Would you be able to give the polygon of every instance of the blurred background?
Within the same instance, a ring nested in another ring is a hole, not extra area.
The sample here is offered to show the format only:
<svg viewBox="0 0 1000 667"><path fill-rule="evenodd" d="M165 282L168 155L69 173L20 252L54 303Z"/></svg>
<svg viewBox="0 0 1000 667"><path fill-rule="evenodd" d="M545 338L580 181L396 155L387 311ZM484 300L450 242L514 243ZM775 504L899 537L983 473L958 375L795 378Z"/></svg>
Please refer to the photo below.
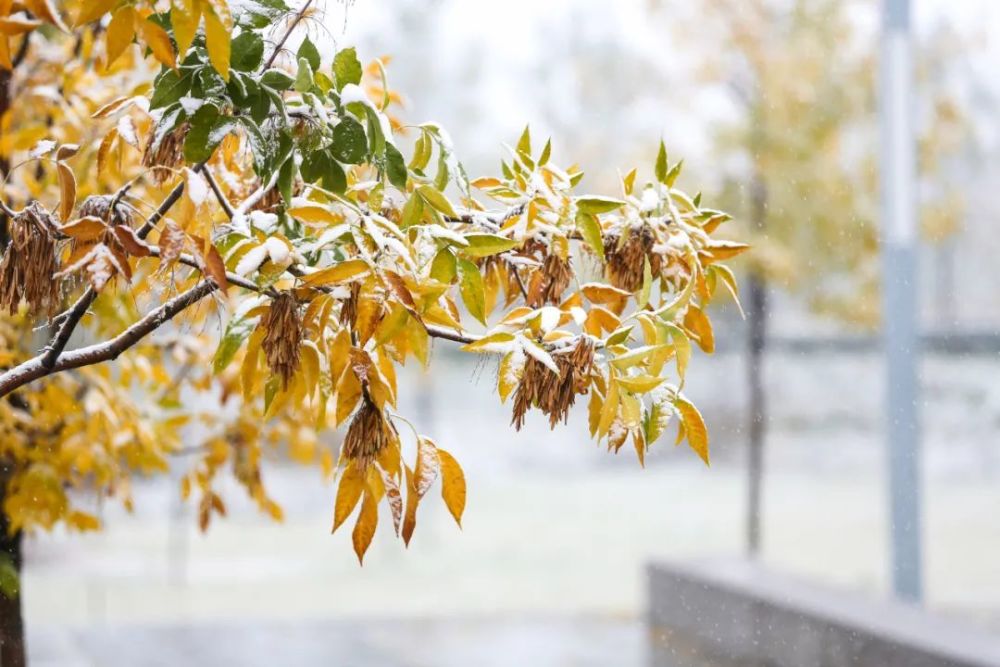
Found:
<svg viewBox="0 0 1000 667"><path fill-rule="evenodd" d="M234 483L224 495L232 516L200 535L192 511L178 500L178 475L136 487L135 514L106 509L106 531L92 535L40 534L26 543L25 612L34 664L533 665L641 665L647 661L645 565L655 561L751 556L776 571L879 599L893 596L886 375L882 338L879 94L880 3L870 0L510 0L501 4L463 0L358 0L328 4L326 25L311 27L315 40L357 46L362 60L390 55L390 84L407 96L402 119L446 126L471 177L498 172L502 143L513 144L526 122L535 136L551 136L558 161L589 166L585 187L615 193L620 172L637 165L650 172L659 138L686 164L680 185L738 217L730 236L751 239L756 251L740 265L746 320L731 303L718 305L719 352L697 363L685 389L701 408L712 435L713 467L663 441L647 457L645 470L627 453L614 457L590 443L583 413L552 433L538 414L517 434L492 392L495 368L438 342L429 376L412 367L401 382L402 411L462 461L469 483L468 509L460 532L440 504L428 503L408 552L395 540L377 539L360 569L345 531L330 536L334 490L315 471L277 458L264 475L273 496L286 509L283 526L259 514ZM919 519L923 560L921 605L964 626L1000 634L1000 338L999 203L1000 5L990 0L915 0L912 4L914 88L908 99L917 138L917 321L923 345L916 362L918 398L911 407L922 445ZM752 478L759 481L759 505L750 504Z"/></svg>

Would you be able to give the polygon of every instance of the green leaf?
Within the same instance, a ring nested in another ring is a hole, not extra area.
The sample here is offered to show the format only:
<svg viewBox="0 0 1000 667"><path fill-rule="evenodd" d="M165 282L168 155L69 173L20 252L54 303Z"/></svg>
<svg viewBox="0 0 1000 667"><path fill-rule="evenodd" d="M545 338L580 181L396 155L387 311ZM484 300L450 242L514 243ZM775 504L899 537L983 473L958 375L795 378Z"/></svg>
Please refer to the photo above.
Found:
<svg viewBox="0 0 1000 667"><path fill-rule="evenodd" d="M521 153L530 160L531 158L531 147L530 126L526 125L526 126L517 144L516 148L519 153Z"/></svg>
<svg viewBox="0 0 1000 667"><path fill-rule="evenodd" d="M299 92L307 92L314 86L313 74L313 70L308 61L304 58L299 58L298 63L298 70L294 85L294 89Z"/></svg>
<svg viewBox="0 0 1000 667"><path fill-rule="evenodd" d="M448 248L442 248L435 256L432 262L430 272L430 277L442 283L451 284L455 279L457 275L457 260L453 252Z"/></svg>
<svg viewBox="0 0 1000 667"><path fill-rule="evenodd" d="M501 236L490 234L471 234L464 237L468 242L468 246L463 249L463 253L471 257L479 258L498 254L510 250L518 245L517 241Z"/></svg>
<svg viewBox="0 0 1000 667"><path fill-rule="evenodd" d="M603 237L598 219L593 214L581 212L578 212L576 218L577 228L584 240L598 256L602 262L605 261L605 251Z"/></svg>
<svg viewBox="0 0 1000 667"><path fill-rule="evenodd" d="M190 129L185 140L184 153L185 160L190 163L195 164L207 161L226 135L234 129L236 124L232 118L221 116L217 108L210 104L204 104L190 119Z"/></svg>
<svg viewBox="0 0 1000 667"><path fill-rule="evenodd" d="M306 155L303 160L300 172L305 181L311 183L320 183L324 189L336 193L343 193L346 189L346 175L342 167L327 150L319 150Z"/></svg>
<svg viewBox="0 0 1000 667"><path fill-rule="evenodd" d="M544 166L548 161L550 157L551 153L551 139L548 139L539 158L538 163L539 166Z"/></svg>
<svg viewBox="0 0 1000 667"><path fill-rule="evenodd" d="M460 291L462 299L471 315L484 325L486 324L485 303L485 292L482 277L477 266L468 260L459 258L457 262L458 273L460 278Z"/></svg>
<svg viewBox="0 0 1000 667"><path fill-rule="evenodd" d="M443 214L451 218L458 218L457 214L445 195L430 185L422 185L417 188L417 192L424 201L433 208Z"/></svg>
<svg viewBox="0 0 1000 667"><path fill-rule="evenodd" d="M642 310L649 302L651 294L652 284L652 278L651 267L648 256L644 256L643 282L637 300L637 307Z"/></svg>
<svg viewBox="0 0 1000 667"><path fill-rule="evenodd" d="M421 197L415 194L410 196L403 208L400 221L400 228L404 230L420 222L423 215L423 201Z"/></svg>
<svg viewBox="0 0 1000 667"><path fill-rule="evenodd" d="M230 320L220 341L213 360L213 373L217 375L227 368L254 328L254 324L241 317Z"/></svg>
<svg viewBox="0 0 1000 667"><path fill-rule="evenodd" d="M192 82L192 69L182 68L177 70L167 69L156 79L150 104L150 110L167 107L183 98L190 90Z"/></svg>
<svg viewBox="0 0 1000 667"><path fill-rule="evenodd" d="M282 91L290 89L296 80L286 72L276 69L269 69L261 75L260 83L276 91Z"/></svg>
<svg viewBox="0 0 1000 667"><path fill-rule="evenodd" d="M254 72L260 67L263 60L264 48L264 41L259 33L251 31L245 31L232 40L231 61L231 69L244 72Z"/></svg>
<svg viewBox="0 0 1000 667"><path fill-rule="evenodd" d="M666 183L668 171L668 157L664 142L661 140L658 154L655 165L655 175L658 181L662 183Z"/></svg>
<svg viewBox="0 0 1000 667"><path fill-rule="evenodd" d="M392 143L386 143L386 172L390 183L401 190L405 190L408 176L405 160L399 150Z"/></svg>
<svg viewBox="0 0 1000 667"><path fill-rule="evenodd" d="M676 164L674 166L667 175L665 180L665 184L669 187L673 187L683 168L684 163L683 159Z"/></svg>
<svg viewBox="0 0 1000 667"><path fill-rule="evenodd" d="M364 161L367 155L368 145L366 134L362 125L350 117L342 119L333 131L332 155L339 161L348 164L359 164Z"/></svg>
<svg viewBox="0 0 1000 667"><path fill-rule="evenodd" d="M0 553L0 595L10 600L16 599L19 595L20 579L16 565L10 555L6 553Z"/></svg>
<svg viewBox="0 0 1000 667"><path fill-rule="evenodd" d="M358 59L355 47L350 47L341 50L335 55L333 66L333 71L336 78L336 85L338 91L342 90L346 84L360 84L362 77L362 65Z"/></svg>
<svg viewBox="0 0 1000 667"><path fill-rule="evenodd" d="M576 202L578 211L591 214L601 214L613 211L625 205L625 201L609 197L595 196L588 196L577 199Z"/></svg>
<svg viewBox="0 0 1000 667"><path fill-rule="evenodd" d="M308 36L306 36L297 53L297 58L306 60L309 64L313 72L319 71L321 64L321 58L318 49Z"/></svg>

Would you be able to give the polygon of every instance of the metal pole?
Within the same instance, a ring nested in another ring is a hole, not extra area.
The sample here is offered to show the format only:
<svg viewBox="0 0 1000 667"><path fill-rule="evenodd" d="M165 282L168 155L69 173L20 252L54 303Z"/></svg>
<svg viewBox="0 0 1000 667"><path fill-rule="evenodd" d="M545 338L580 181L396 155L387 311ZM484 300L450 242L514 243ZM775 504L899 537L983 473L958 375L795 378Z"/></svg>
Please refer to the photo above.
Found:
<svg viewBox="0 0 1000 667"><path fill-rule="evenodd" d="M883 244L883 325L887 372L887 433L891 538L892 582L895 595L904 600L919 602L922 594L921 554L920 443L918 399L918 321L915 188L915 145L912 110L912 75L909 0L884 0L881 70L881 123Z"/></svg>

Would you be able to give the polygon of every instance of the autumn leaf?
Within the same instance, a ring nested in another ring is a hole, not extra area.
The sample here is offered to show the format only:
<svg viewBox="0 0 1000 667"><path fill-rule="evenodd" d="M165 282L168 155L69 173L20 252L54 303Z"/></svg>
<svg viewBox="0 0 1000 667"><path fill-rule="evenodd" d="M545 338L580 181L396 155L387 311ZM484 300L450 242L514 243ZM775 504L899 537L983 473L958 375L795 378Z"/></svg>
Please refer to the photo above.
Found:
<svg viewBox="0 0 1000 667"><path fill-rule="evenodd" d="M463 471L457 461L447 452L438 447L437 454L439 459L442 479L442 497L446 505L459 527L466 502L466 483Z"/></svg>
<svg viewBox="0 0 1000 667"><path fill-rule="evenodd" d="M115 11L107 28L106 40L107 50L107 66L110 67L124 52L134 39L136 17L135 10L130 6L126 5Z"/></svg>
<svg viewBox="0 0 1000 667"><path fill-rule="evenodd" d="M349 463L341 476L336 496L334 523L331 532L335 532L346 520L350 516L362 495L365 485L365 472L360 465Z"/></svg>
<svg viewBox="0 0 1000 667"><path fill-rule="evenodd" d="M146 19L139 22L139 26L143 40L150 49L155 57L160 63L169 68L176 68L176 56L169 35L161 27L154 23L150 19Z"/></svg>
<svg viewBox="0 0 1000 667"><path fill-rule="evenodd" d="M709 442L707 430L703 419L699 411L692 403L682 396L677 396L674 404L680 416L685 435L691 447L705 463L709 466Z"/></svg>
<svg viewBox="0 0 1000 667"><path fill-rule="evenodd" d="M352 534L352 542L360 565L363 565L363 558L369 547L374 536L378 520L377 505L371 491L367 490L364 495L360 512Z"/></svg>

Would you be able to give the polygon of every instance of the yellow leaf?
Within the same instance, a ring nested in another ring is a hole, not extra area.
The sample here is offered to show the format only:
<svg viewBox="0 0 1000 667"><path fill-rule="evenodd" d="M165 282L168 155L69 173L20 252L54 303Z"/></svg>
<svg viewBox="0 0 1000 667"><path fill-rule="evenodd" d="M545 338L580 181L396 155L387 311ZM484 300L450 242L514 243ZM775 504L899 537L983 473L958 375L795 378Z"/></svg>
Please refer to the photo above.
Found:
<svg viewBox="0 0 1000 667"><path fill-rule="evenodd" d="M204 16L205 22L206 45L211 63L224 80L228 82L231 56L231 44L230 40L231 18L228 13L228 8L224 0L208 0L212 11L206 12ZM226 7L224 16L228 18L229 26L218 10L220 5Z"/></svg>
<svg viewBox="0 0 1000 667"><path fill-rule="evenodd" d="M252 400L254 393L254 387L256 380L257 370L259 366L259 352L261 344L266 332L264 327L258 326L250 335L240 373L244 399L248 401Z"/></svg>
<svg viewBox="0 0 1000 667"><path fill-rule="evenodd" d="M523 371L524 356L522 355L515 357L514 353L509 353L503 357L500 365L498 375L498 392L502 402L506 402L507 399L517 386L521 378Z"/></svg>
<svg viewBox="0 0 1000 667"><path fill-rule="evenodd" d="M661 384L665 378L643 374L635 377L618 377L618 384L631 392L636 393L647 393Z"/></svg>
<svg viewBox="0 0 1000 667"><path fill-rule="evenodd" d="M75 25L80 26L98 20L113 9L119 0L82 0L79 2L80 8L75 19Z"/></svg>
<svg viewBox="0 0 1000 667"><path fill-rule="evenodd" d="M418 498L423 496L437 478L441 469L441 465L437 447L430 438L420 437L418 441L418 450L414 478L414 488Z"/></svg>
<svg viewBox="0 0 1000 667"><path fill-rule="evenodd" d="M93 241L97 239L107 231L107 227L104 221L99 218L92 216L87 216L68 223L60 227L60 231L64 234L78 241Z"/></svg>
<svg viewBox="0 0 1000 667"><path fill-rule="evenodd" d="M705 246L705 250L709 252L711 256L711 261L722 261L737 256L748 250L751 247L747 244L723 240L712 240Z"/></svg>
<svg viewBox="0 0 1000 667"><path fill-rule="evenodd" d="M682 382L685 377L687 368L692 352L690 340L685 332L675 325L668 324L667 329L670 333L675 349L678 374Z"/></svg>
<svg viewBox="0 0 1000 667"><path fill-rule="evenodd" d="M405 546L408 546L415 528L416 514L420 498L415 489L415 476L409 466L404 466L405 478L407 489L407 495L405 512L401 532Z"/></svg>
<svg viewBox="0 0 1000 667"><path fill-rule="evenodd" d="M361 466L351 461L346 467L340 479L335 501L335 514L333 527L331 532L335 532L346 520L354 509L364 490L365 473Z"/></svg>
<svg viewBox="0 0 1000 667"><path fill-rule="evenodd" d="M303 285L310 286L319 286L340 283L367 273L371 270L369 264L361 259L350 259L312 273L302 278Z"/></svg>
<svg viewBox="0 0 1000 667"><path fill-rule="evenodd" d="M65 32L69 32L50 0L23 0L25 7L35 16L55 26Z"/></svg>
<svg viewBox="0 0 1000 667"><path fill-rule="evenodd" d="M377 467L379 474L380 472L382 482L385 488L385 494L390 510L396 535L399 536L402 518L403 504L399 485L395 478L380 466Z"/></svg>
<svg viewBox="0 0 1000 667"><path fill-rule="evenodd" d="M370 488L365 494L361 509L352 536L352 540L355 552L359 560L359 564L363 564L363 557L369 547L374 536L378 520L377 505Z"/></svg>
<svg viewBox="0 0 1000 667"><path fill-rule="evenodd" d="M466 344L460 348L462 351L488 353L504 352L510 350L510 344L517 339L513 334L505 332L497 332L484 337L472 343Z"/></svg>
<svg viewBox="0 0 1000 667"><path fill-rule="evenodd" d="M319 223L336 224L342 221L342 217L336 215L324 207L317 205L303 205L294 207L288 209L288 214L304 223Z"/></svg>
<svg viewBox="0 0 1000 667"><path fill-rule="evenodd" d="M709 439L707 429L701 414L692 403L682 396L678 396L675 400L675 405L680 415L684 432L691 447L705 463L709 466Z"/></svg>
<svg viewBox="0 0 1000 667"><path fill-rule="evenodd" d="M337 396L336 425L342 424L353 411L362 394L362 386L351 366L347 365L344 369L338 382L336 392Z"/></svg>
<svg viewBox="0 0 1000 667"><path fill-rule="evenodd" d="M170 68L176 68L176 56L168 34L159 26L154 23L151 20L147 19L139 22L139 24L143 39L152 52L155 58L163 65Z"/></svg>
<svg viewBox="0 0 1000 667"><path fill-rule="evenodd" d="M118 9L113 15L107 29L106 41L107 47L107 68L112 65L132 42L135 34L135 22L136 14L132 7L127 5Z"/></svg>
<svg viewBox="0 0 1000 667"><path fill-rule="evenodd" d="M714 335L712 326L710 320L704 313L704 311L693 305L690 305L684 318L684 327L696 335L699 347L705 352L709 354L714 353Z"/></svg>
<svg viewBox="0 0 1000 667"><path fill-rule="evenodd" d="M201 20L202 10L201 0L173 0L171 11L171 21L173 26L179 54L183 57L191 47Z"/></svg>
<svg viewBox="0 0 1000 667"><path fill-rule="evenodd" d="M4 35L0 35L0 67L7 70L13 70L13 65L10 55L10 45L9 38Z"/></svg>
<svg viewBox="0 0 1000 667"><path fill-rule="evenodd" d="M619 402L619 391L616 377L612 378L609 384L607 395L603 404L597 430L598 438L603 438L608 432L617 414Z"/></svg>
<svg viewBox="0 0 1000 667"><path fill-rule="evenodd" d="M440 464L442 479L442 498L457 524L461 527L461 519L465 508L467 491L464 474L457 460L447 452L438 447L437 452Z"/></svg>
<svg viewBox="0 0 1000 667"><path fill-rule="evenodd" d="M16 36L33 30L43 23L33 19L4 17L0 17L0 34L8 36Z"/></svg>
<svg viewBox="0 0 1000 667"><path fill-rule="evenodd" d="M593 437L597 434L603 407L603 401L599 392L595 389L591 389L590 401L588 405L588 424L591 437Z"/></svg>
<svg viewBox="0 0 1000 667"><path fill-rule="evenodd" d="M72 215L76 202L77 185L75 177L72 171L66 163L62 162L57 163L61 197L59 210L61 220L68 221Z"/></svg>
<svg viewBox="0 0 1000 667"><path fill-rule="evenodd" d="M417 188L417 192L424 202L441 213L450 218L456 218L458 217L452 205L445 195L430 185L422 185Z"/></svg>

